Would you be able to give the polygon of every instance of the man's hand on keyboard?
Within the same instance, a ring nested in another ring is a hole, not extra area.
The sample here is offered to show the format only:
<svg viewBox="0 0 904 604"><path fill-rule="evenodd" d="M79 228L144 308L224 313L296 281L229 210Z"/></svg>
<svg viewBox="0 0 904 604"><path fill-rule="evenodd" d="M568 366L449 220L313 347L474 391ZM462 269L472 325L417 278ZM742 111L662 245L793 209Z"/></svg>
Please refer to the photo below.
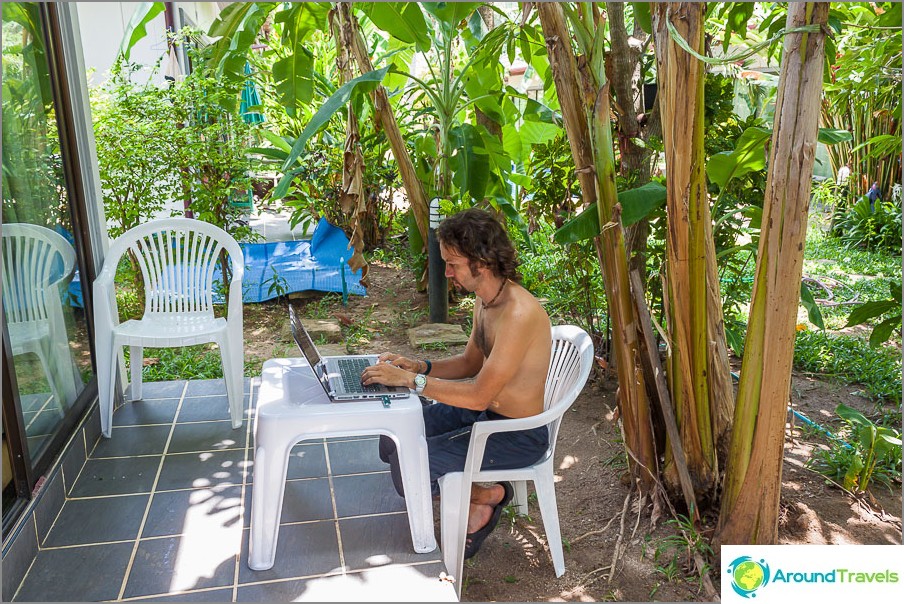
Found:
<svg viewBox="0 0 904 604"><path fill-rule="evenodd" d="M395 365L391 360L382 360L379 362L370 366L363 371L361 377L362 384L367 385L378 383L390 386L398 386L414 388L414 373Z"/></svg>
<svg viewBox="0 0 904 604"><path fill-rule="evenodd" d="M389 363L395 366L416 374L423 371L423 364L421 361L409 359L400 355L392 353L382 353L378 359L380 363Z"/></svg>

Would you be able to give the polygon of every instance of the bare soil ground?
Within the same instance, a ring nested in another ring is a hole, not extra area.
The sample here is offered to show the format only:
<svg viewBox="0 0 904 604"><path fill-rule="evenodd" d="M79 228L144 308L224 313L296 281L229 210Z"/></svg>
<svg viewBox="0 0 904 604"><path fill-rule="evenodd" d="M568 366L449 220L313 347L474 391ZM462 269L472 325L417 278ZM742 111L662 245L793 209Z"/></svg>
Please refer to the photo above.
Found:
<svg viewBox="0 0 904 604"><path fill-rule="evenodd" d="M461 601L709 601L720 589L718 557L710 560L713 570L709 574L715 593L709 593L681 550L667 548L666 541L680 533L666 508L654 523L652 505L638 506L624 479L626 461L617 423L613 419L616 385L614 378L595 373L562 422L557 449L557 500L566 560L566 574L556 579L547 548L542 520L533 497L528 518L506 516L475 558L466 563ZM826 444L789 414L782 479L780 544L902 544L901 483L894 484L891 490L877 484L868 496L854 497L805 465L815 448ZM374 352L392 350L409 356L439 358L460 352L461 346L429 351L411 349L407 337L407 328L427 321L427 295L415 291L413 276L408 271L378 264L371 265L368 297L351 297L347 306L332 303L329 313L365 336L350 352ZM804 415L833 432L839 428L833 409L841 402L872 416L877 406L856 393L859 388L831 382L795 372L791 390L792 405ZM295 356L284 301L245 306L246 357L254 364L275 356ZM324 312L322 295L292 302L301 313ZM449 320L467 325L470 311L452 306ZM708 537L714 527L714 517L708 517L703 532Z"/></svg>

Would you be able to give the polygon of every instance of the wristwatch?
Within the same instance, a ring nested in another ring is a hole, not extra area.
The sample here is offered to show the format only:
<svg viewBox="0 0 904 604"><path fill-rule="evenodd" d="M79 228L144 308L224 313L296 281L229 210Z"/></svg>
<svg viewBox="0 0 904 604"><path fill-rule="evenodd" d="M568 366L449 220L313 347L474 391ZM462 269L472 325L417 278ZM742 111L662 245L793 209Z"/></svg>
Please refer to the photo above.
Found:
<svg viewBox="0 0 904 604"><path fill-rule="evenodd" d="M415 390L418 394L422 393L427 383L427 379L426 375L422 374L417 374L414 378Z"/></svg>

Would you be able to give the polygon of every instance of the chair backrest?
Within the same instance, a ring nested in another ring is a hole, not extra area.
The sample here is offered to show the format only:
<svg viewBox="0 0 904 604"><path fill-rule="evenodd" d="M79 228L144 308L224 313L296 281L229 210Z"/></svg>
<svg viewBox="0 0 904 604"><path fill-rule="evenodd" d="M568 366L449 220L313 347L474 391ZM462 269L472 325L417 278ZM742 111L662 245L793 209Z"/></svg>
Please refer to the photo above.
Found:
<svg viewBox="0 0 904 604"><path fill-rule="evenodd" d="M136 260L143 277L145 296L145 315L175 313L208 315L213 313L214 283L215 267L224 248L231 260L232 276L230 287L237 282L240 286L244 268L243 252L234 238L219 227L199 220L184 218L171 218L152 221L130 229L113 242L105 260L102 276L111 280L123 255L130 251Z"/></svg>
<svg viewBox="0 0 904 604"><path fill-rule="evenodd" d="M22 223L7 223L2 226L2 287L2 298L7 320L11 324L46 320L53 307L61 304L57 286L60 281L72 275L75 259L75 250L61 234L42 226Z"/></svg>
<svg viewBox="0 0 904 604"><path fill-rule="evenodd" d="M592 339L586 331L574 325L552 326L552 353L545 387L544 410L555 408L560 411L548 425L550 446L549 451L550 455L554 454L558 430L565 410L572 405L583 388L589 376L592 366L594 355Z"/></svg>

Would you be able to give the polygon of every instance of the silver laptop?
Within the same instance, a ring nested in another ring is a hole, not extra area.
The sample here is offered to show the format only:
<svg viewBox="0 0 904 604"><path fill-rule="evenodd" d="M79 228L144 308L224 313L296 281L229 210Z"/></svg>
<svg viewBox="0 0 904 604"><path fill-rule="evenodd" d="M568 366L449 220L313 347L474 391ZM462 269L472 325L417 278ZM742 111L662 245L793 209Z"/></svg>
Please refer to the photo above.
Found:
<svg viewBox="0 0 904 604"><path fill-rule="evenodd" d="M349 401L367 399L401 398L409 396L412 392L406 387L391 387L380 384L374 384L366 386L361 383L361 374L365 368L377 362L377 355L353 355L323 358L319 353L312 339L291 305L289 305L290 323L294 339L329 397L333 401Z"/></svg>

